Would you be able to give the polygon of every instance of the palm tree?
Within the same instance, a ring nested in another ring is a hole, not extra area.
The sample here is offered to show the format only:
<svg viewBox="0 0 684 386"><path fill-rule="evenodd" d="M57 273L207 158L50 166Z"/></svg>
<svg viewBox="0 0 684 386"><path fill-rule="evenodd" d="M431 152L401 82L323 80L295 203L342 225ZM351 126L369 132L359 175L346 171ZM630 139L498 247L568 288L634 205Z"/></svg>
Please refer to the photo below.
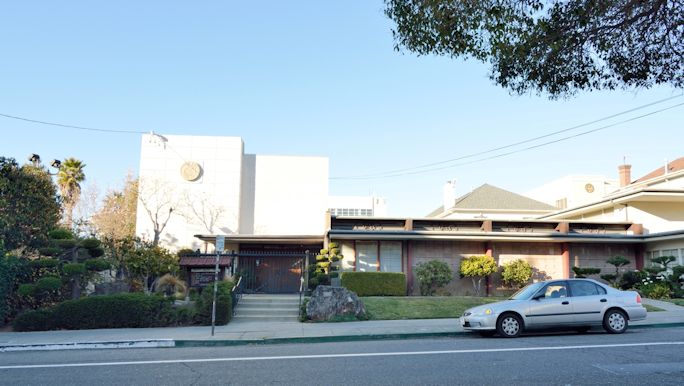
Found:
<svg viewBox="0 0 684 386"><path fill-rule="evenodd" d="M80 183L86 179L83 170L86 165L80 160L73 158L68 158L61 163L57 177L57 181L64 204L65 216L65 224L69 229L73 228L73 210L79 200L81 191Z"/></svg>

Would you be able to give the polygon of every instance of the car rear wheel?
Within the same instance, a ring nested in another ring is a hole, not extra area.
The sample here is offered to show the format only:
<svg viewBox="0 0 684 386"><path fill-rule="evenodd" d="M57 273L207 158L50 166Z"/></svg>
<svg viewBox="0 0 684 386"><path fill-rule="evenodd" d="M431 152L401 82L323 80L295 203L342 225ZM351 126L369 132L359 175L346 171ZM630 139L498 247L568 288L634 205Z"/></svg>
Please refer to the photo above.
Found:
<svg viewBox="0 0 684 386"><path fill-rule="evenodd" d="M620 310L614 309L607 311L604 317L603 322L604 329L608 332L613 334L617 334L624 333L627 329L628 324L626 315Z"/></svg>
<svg viewBox="0 0 684 386"><path fill-rule="evenodd" d="M497 321L497 332L503 337L511 338L519 336L523 329L523 325L522 321L520 317L512 313L508 313L501 316Z"/></svg>

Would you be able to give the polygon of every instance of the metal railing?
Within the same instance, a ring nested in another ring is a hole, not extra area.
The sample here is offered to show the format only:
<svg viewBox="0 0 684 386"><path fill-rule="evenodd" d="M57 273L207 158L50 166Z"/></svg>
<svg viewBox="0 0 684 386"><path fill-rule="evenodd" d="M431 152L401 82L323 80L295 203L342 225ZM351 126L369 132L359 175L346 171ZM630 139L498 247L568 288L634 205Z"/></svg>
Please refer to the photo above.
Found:
<svg viewBox="0 0 684 386"><path fill-rule="evenodd" d="M240 276L237 283L234 286L231 292L232 308L232 314L235 315L236 309L239 302L241 298L243 293L242 276Z"/></svg>

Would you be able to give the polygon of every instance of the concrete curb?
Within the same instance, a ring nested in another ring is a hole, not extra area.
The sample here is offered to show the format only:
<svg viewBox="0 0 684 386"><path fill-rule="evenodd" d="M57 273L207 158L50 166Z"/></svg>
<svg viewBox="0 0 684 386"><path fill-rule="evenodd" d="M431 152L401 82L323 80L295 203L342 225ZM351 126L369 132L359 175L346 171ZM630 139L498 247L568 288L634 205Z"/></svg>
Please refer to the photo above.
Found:
<svg viewBox="0 0 684 386"><path fill-rule="evenodd" d="M84 342L62 343L38 344L27 344L5 345L0 345L0 352L35 351L68 350L91 349L118 349L141 348L152 348L175 347L175 341L171 339L162 339L158 340L145 340L123 341L99 342Z"/></svg>
<svg viewBox="0 0 684 386"><path fill-rule="evenodd" d="M165 348L176 347L180 348L191 347L220 347L254 345L294 344L299 343L324 343L382 340L392 340L453 337L473 334L472 332L458 331L446 332L402 333L354 335L326 336L279 338L273 338L242 340L176 340L170 339L93 342L10 345L0 345L0 352L27 351L69 350L86 349L119 349L142 348ZM650 324L630 325L628 329L661 328L684 327L684 322L670 323Z"/></svg>

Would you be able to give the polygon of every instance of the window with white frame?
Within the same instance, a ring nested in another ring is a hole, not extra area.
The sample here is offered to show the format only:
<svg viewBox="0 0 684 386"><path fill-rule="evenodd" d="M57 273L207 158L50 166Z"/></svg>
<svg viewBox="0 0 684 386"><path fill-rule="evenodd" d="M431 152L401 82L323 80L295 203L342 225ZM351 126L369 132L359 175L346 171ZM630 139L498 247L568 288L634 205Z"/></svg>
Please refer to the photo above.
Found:
<svg viewBox="0 0 684 386"><path fill-rule="evenodd" d="M356 263L355 265L356 271L363 272L375 271L386 272L402 272L402 245L401 241L356 241L356 251L355 249Z"/></svg>

